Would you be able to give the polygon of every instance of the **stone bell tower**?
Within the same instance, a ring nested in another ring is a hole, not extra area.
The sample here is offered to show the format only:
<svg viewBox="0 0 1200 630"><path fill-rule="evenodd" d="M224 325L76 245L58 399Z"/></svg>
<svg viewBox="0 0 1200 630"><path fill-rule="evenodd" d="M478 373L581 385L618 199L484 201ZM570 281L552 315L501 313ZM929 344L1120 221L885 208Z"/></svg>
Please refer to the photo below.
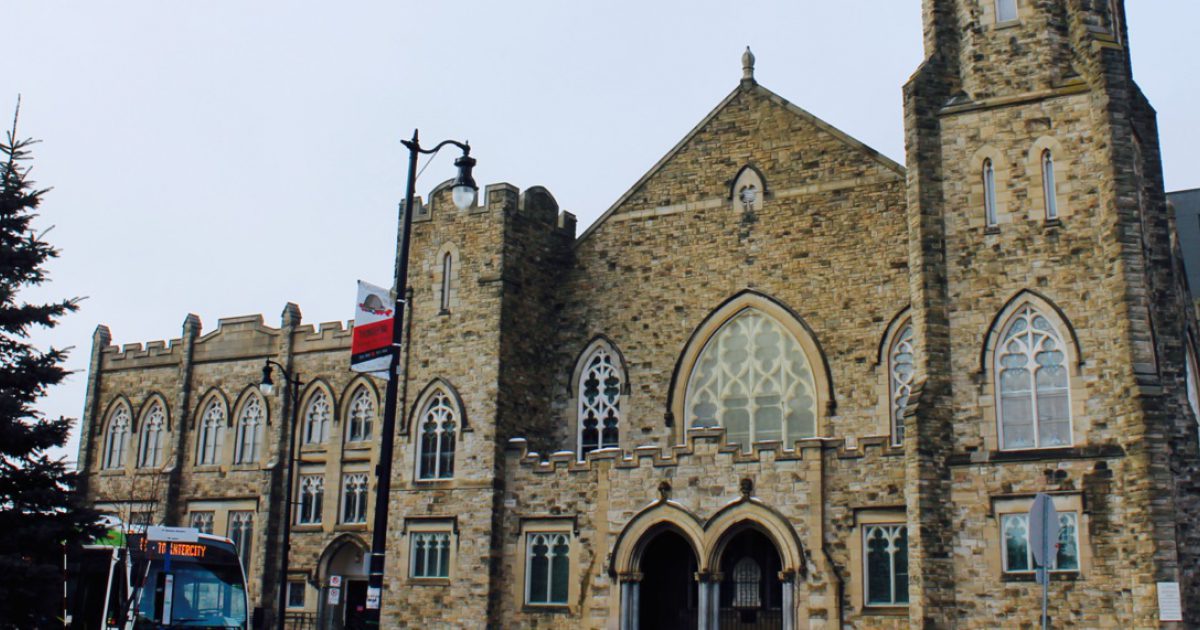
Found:
<svg viewBox="0 0 1200 630"><path fill-rule="evenodd" d="M1036 492L1050 492L1065 505L1078 505L1084 563L1075 582L1063 587L1062 610L1076 609L1074 622L1089 627L1088 607L1117 614L1123 624L1152 625L1158 621L1157 583L1178 583L1187 615L1200 616L1197 425L1186 399L1185 349L1194 320L1187 312L1187 289L1172 262L1171 225L1164 196L1155 113L1132 79L1122 2L1103 0L923 0L926 59L905 87L911 282L924 411L907 446L907 498L910 523L914 618L939 628L970 607L974 619L1011 613L995 575L1008 576L987 548L999 546L1000 505L1017 505ZM1042 314L1061 341L1063 404L1054 417L1064 427L1053 440L1021 439L1002 420L1002 394L996 372L1006 323L1022 309ZM1112 593L1085 605L1084 590Z"/></svg>

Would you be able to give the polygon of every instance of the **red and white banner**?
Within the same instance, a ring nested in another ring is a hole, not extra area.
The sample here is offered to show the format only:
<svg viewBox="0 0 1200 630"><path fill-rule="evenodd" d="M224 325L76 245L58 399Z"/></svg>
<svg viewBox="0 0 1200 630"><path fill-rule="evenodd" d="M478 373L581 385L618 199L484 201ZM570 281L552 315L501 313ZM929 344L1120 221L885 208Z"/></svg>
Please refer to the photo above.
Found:
<svg viewBox="0 0 1200 630"><path fill-rule="evenodd" d="M391 358L393 325L395 318L395 306L390 291L359 280L351 350L351 370L358 372L379 372L378 376L386 378Z"/></svg>

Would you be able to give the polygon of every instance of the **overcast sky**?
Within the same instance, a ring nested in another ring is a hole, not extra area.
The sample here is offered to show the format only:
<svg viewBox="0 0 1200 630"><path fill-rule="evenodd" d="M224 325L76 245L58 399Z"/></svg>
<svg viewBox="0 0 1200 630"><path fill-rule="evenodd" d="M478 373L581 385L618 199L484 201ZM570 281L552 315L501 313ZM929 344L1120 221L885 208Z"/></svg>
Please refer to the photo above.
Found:
<svg viewBox="0 0 1200 630"><path fill-rule="evenodd" d="M921 61L920 0L791 0L752 2L679 1L401 2L177 2L0 0L6 63L0 74L0 119L8 120L18 93L22 94L21 135L38 137L34 175L40 185L54 187L42 206L41 227L56 225L48 238L63 254L50 267L53 282L21 296L31 300L87 295L80 312L34 338L40 345L75 346L68 367L79 371L40 404L49 416L82 414L92 331L106 323L117 344L176 338L187 313L198 313L208 333L220 318L261 312L274 327L287 300L299 303L307 323L350 319L356 279L389 284L406 155L398 141L418 127L428 145L447 138L471 141L479 185L498 182L550 188L562 207L578 215L580 233L738 84L743 47L753 47L760 83L903 164L901 86ZM1200 187L1200 84L1196 79L1195 24L1200 23L1200 1L1138 0L1128 4L1135 77L1158 111L1168 190ZM454 174L452 151L432 162L417 185L421 194Z"/></svg>

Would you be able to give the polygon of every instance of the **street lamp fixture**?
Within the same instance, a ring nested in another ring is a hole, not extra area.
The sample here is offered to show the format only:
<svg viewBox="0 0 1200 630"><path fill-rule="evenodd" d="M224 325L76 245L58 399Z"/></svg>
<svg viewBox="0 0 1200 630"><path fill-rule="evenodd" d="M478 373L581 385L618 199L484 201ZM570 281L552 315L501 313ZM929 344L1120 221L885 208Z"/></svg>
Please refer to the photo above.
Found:
<svg viewBox="0 0 1200 630"><path fill-rule="evenodd" d="M282 375L287 386L285 391L288 395L290 418L287 440L288 444L286 454L288 466L284 490L284 511L282 527L279 587L277 606L277 615L274 627L280 630L284 629L287 603L290 539L293 500L292 493L294 481L296 456L294 449L298 426L299 391L302 384L297 373L294 377L282 364L267 358L262 369L262 378L258 386L263 394L269 396L274 392L274 384L272 378L273 367L278 369Z"/></svg>
<svg viewBox="0 0 1200 630"><path fill-rule="evenodd" d="M418 155L435 153L447 144L460 148L463 154L454 162L459 171L452 187L452 201L461 211L472 207L476 200L478 188L472 175L476 160L470 156L469 143L446 140L429 149L420 147L418 131L414 130L412 139L400 141L409 151L409 160L405 202L400 210L401 234L393 288L397 303L392 332L392 350L386 386L381 439L378 457L374 514L366 607L368 628L381 628L380 620L388 522L388 510L398 402L398 370L403 333L403 322L406 309L407 280Z"/></svg>

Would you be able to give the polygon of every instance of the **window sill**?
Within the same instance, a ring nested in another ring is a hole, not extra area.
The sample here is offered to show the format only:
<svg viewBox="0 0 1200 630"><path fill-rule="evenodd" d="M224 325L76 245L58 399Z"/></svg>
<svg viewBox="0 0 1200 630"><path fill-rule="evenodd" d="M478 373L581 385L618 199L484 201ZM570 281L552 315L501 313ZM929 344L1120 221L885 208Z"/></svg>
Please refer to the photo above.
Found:
<svg viewBox="0 0 1200 630"><path fill-rule="evenodd" d="M571 614L571 607L567 604L538 604L526 603L523 607L523 612L528 613L559 614Z"/></svg>
<svg viewBox="0 0 1200 630"><path fill-rule="evenodd" d="M1042 226L1045 228L1060 228L1063 224L1061 218L1045 219Z"/></svg>
<svg viewBox="0 0 1200 630"><path fill-rule="evenodd" d="M985 235L996 235L1000 234L1000 230L999 226L994 225L992 226L986 226L984 232Z"/></svg>
<svg viewBox="0 0 1200 630"><path fill-rule="evenodd" d="M1036 573L1032 572L1028 573L1003 573L1001 577L1001 582L1012 583L1031 583L1036 581ZM1079 581L1083 579L1077 571L1067 571L1063 572L1051 572L1050 577L1052 582L1070 582Z"/></svg>
<svg viewBox="0 0 1200 630"><path fill-rule="evenodd" d="M118 469L104 469L97 471L97 474L102 477L110 477L123 476L127 474L126 470L123 468Z"/></svg>
<svg viewBox="0 0 1200 630"><path fill-rule="evenodd" d="M441 587L451 586L452 582L449 578L430 578L414 577L408 579L408 584L412 586Z"/></svg>
<svg viewBox="0 0 1200 630"><path fill-rule="evenodd" d="M192 468L191 472L197 473L222 472L222 466L217 464L207 464L201 465L197 464Z"/></svg>
<svg viewBox="0 0 1200 630"><path fill-rule="evenodd" d="M319 532L323 531L323 525L320 523L307 523L301 524L293 525L290 531L294 533Z"/></svg>
<svg viewBox="0 0 1200 630"><path fill-rule="evenodd" d="M334 527L336 531L366 531L369 525L365 522L361 522L359 523L340 523Z"/></svg>
<svg viewBox="0 0 1200 630"><path fill-rule="evenodd" d="M455 480L454 478L439 478L435 479L414 479L412 483L414 487L448 487L452 486Z"/></svg>
<svg viewBox="0 0 1200 630"><path fill-rule="evenodd" d="M860 613L864 616L909 617L909 611L908 604L899 604L894 606L880 605L865 605Z"/></svg>
<svg viewBox="0 0 1200 630"><path fill-rule="evenodd" d="M997 22L995 25L995 30L1002 30L1019 27L1021 25L1021 21L1018 17L1018 19L1010 20L1002 22Z"/></svg>

